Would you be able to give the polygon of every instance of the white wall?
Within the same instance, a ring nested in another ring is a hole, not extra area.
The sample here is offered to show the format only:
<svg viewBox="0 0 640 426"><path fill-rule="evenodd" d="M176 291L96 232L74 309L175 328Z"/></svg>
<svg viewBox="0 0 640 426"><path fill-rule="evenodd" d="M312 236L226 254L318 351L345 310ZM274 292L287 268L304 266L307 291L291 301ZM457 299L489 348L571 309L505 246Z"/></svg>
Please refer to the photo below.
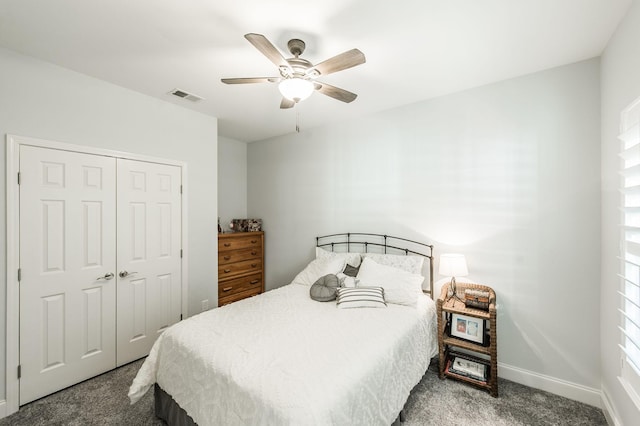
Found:
<svg viewBox="0 0 640 426"><path fill-rule="evenodd" d="M315 236L335 232L377 232L434 242L436 254L452 251L466 254L472 279L496 288L499 303L498 340L501 375L599 405L600 374L599 351L600 142L599 60L595 59L384 112L354 121L248 144L248 214L262 217L269 233L266 243L266 287L272 288L287 284L312 257Z"/></svg>
<svg viewBox="0 0 640 426"><path fill-rule="evenodd" d="M201 299L217 300L216 237L217 193L217 120L213 118L92 78L0 48L0 135L3 141L7 133L185 161L188 168L189 314L199 313ZM0 401L5 397L5 352L6 347L5 322L6 291L2 290L0 296ZM6 223L5 148L0 151L0 192L0 222ZM0 248L0 275L6 277L6 247L3 243ZM0 239L6 241L5 226L0 231Z"/></svg>
<svg viewBox="0 0 640 426"><path fill-rule="evenodd" d="M616 293L620 286L620 281L617 277L619 263L616 257L620 255L619 241L620 233L620 201L618 168L620 163L619 154L621 145L617 139L620 128L620 114L623 109L640 96L640 54L638 42L640 38L640 2L634 1L626 16L609 43L602 57L601 70L602 102L602 229L602 273L600 314L601 318L601 351L602 391L612 406L614 415L625 425L637 424L640 413L638 409L631 401L617 379L620 374L620 332L618 331L620 298Z"/></svg>
<svg viewBox="0 0 640 426"><path fill-rule="evenodd" d="M222 227L225 232L230 230L229 225L231 219L238 218L247 218L247 143L226 137L220 136L218 139L218 215L220 218Z"/></svg>

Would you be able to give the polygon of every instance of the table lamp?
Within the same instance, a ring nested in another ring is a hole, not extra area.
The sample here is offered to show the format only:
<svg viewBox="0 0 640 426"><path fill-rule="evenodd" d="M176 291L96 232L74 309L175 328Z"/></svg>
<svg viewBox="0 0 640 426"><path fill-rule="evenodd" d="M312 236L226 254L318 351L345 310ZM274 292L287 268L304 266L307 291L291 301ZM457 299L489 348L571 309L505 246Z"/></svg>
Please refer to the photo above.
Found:
<svg viewBox="0 0 640 426"><path fill-rule="evenodd" d="M440 256L439 273L441 275L451 277L449 291L448 300L452 297L462 301L456 294L456 283L455 278L469 275L465 256L461 254L443 254Z"/></svg>

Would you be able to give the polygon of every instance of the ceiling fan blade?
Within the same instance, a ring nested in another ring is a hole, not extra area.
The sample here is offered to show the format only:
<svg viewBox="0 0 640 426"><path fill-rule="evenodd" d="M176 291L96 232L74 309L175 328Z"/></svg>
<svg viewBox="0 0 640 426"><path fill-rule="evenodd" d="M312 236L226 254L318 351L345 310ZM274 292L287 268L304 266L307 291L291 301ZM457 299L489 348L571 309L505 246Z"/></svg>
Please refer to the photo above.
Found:
<svg viewBox="0 0 640 426"><path fill-rule="evenodd" d="M312 68L318 71L321 75L325 75L350 68L367 62L365 56L359 49L353 49L348 51L347 51L326 60L316 65Z"/></svg>
<svg viewBox="0 0 640 426"><path fill-rule="evenodd" d="M273 82L277 82L281 79L277 77L260 77L258 78L225 78L221 79L222 82L228 84L243 84L254 83Z"/></svg>
<svg viewBox="0 0 640 426"><path fill-rule="evenodd" d="M281 109L286 109L291 108L295 106L295 102L292 100L291 100L284 97L283 96L280 106Z"/></svg>
<svg viewBox="0 0 640 426"><path fill-rule="evenodd" d="M289 64L279 51L264 35L253 33L245 34L245 38L264 55L272 62L279 67L283 66L289 68L290 66Z"/></svg>
<svg viewBox="0 0 640 426"><path fill-rule="evenodd" d="M349 103L353 101L357 98L357 94L355 94L346 90L320 82L315 82L315 90L325 95L341 101L347 103Z"/></svg>

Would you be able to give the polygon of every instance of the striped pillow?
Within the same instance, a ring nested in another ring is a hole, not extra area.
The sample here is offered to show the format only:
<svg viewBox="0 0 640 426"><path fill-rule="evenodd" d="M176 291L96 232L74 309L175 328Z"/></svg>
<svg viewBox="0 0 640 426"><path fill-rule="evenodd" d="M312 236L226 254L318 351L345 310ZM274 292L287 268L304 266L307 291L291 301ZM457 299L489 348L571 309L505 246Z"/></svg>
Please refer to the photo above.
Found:
<svg viewBox="0 0 640 426"><path fill-rule="evenodd" d="M382 287L357 287L353 288L349 287L341 287L337 289L337 308L360 308L364 307L383 308L387 306L384 297L384 291Z"/></svg>

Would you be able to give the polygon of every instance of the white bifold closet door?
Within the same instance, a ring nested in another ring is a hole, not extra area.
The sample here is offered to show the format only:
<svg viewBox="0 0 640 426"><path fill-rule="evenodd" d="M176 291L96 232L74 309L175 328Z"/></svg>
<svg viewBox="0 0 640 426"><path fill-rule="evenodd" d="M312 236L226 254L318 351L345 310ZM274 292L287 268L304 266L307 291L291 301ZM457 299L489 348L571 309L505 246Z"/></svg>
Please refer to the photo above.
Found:
<svg viewBox="0 0 640 426"><path fill-rule="evenodd" d="M115 364L116 300L116 162L114 158L25 146L20 147L20 265L21 269L20 294L20 403L23 404L113 368Z"/></svg>
<svg viewBox="0 0 640 426"><path fill-rule="evenodd" d="M168 327L181 320L181 255L180 251L181 231L181 171L179 167L128 160L118 160L118 206L117 210L118 224L118 245L117 256L118 272L117 299L117 362L119 366L147 355L158 335Z"/></svg>
<svg viewBox="0 0 640 426"><path fill-rule="evenodd" d="M24 404L146 355L158 335L168 326L180 320L181 300L181 263L180 254L181 224L180 167L38 147L20 146L20 367L20 405Z"/></svg>

